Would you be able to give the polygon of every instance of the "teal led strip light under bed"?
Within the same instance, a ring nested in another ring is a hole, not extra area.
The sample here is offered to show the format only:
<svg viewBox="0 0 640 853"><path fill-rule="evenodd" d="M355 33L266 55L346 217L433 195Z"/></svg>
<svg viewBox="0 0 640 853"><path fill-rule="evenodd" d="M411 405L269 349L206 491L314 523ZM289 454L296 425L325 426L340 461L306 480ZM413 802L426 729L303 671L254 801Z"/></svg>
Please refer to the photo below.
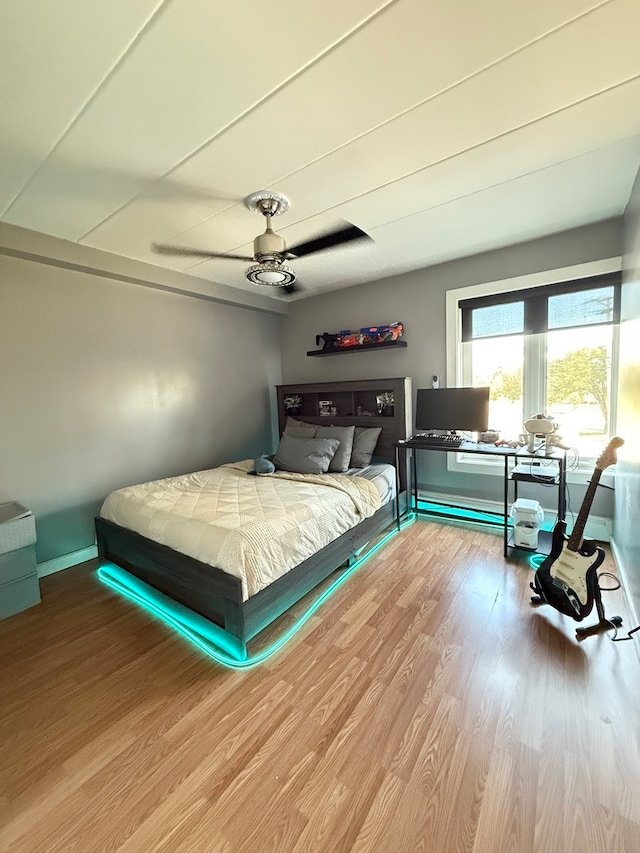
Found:
<svg viewBox="0 0 640 853"><path fill-rule="evenodd" d="M399 531L395 527L370 549L356 559L309 607L283 635L256 655L248 655L243 643L218 626L175 601L112 563L106 563L98 569L97 574L101 582L141 607L176 631L214 661L229 668L246 669L263 662L284 646L311 617L337 588L344 583L367 559L375 553ZM410 514L399 528L403 529L415 520L415 515Z"/></svg>

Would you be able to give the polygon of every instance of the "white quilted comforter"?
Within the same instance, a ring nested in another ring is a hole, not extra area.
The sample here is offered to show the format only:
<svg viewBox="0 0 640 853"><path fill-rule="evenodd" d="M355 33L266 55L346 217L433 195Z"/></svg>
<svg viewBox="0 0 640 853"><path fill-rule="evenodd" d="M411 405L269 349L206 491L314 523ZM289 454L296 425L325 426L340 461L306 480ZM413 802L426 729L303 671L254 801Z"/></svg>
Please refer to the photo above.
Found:
<svg viewBox="0 0 640 853"><path fill-rule="evenodd" d="M364 519L374 514L381 504L379 493L374 484L365 478L331 474L316 475L281 472L271 475L250 476L246 473L254 467L250 459L216 468L124 488L109 494L101 509L102 517L209 565L217 567L241 579L244 600L253 595Z"/></svg>

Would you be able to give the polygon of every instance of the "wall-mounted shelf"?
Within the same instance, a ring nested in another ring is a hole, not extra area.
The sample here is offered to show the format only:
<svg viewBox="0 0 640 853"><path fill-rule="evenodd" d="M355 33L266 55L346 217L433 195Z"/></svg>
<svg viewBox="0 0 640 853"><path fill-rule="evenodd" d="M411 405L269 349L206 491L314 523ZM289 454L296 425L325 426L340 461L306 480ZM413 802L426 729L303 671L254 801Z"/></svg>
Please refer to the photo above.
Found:
<svg viewBox="0 0 640 853"><path fill-rule="evenodd" d="M337 347L333 349L321 350L307 351L307 356L326 356L349 353L384 349L385 348L400 348L407 347L407 341L396 340L394 341L385 341L377 343L365 344L349 347Z"/></svg>

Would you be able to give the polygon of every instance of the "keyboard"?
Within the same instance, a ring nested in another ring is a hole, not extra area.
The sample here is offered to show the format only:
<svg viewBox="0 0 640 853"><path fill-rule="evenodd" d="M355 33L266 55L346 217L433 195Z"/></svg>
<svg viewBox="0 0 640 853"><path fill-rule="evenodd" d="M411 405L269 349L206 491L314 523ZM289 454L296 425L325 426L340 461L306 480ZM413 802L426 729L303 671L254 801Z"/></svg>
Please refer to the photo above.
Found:
<svg viewBox="0 0 640 853"><path fill-rule="evenodd" d="M464 437L455 434L435 435L424 433L416 433L410 440L411 442L433 447L443 447L455 449L459 447L464 441Z"/></svg>

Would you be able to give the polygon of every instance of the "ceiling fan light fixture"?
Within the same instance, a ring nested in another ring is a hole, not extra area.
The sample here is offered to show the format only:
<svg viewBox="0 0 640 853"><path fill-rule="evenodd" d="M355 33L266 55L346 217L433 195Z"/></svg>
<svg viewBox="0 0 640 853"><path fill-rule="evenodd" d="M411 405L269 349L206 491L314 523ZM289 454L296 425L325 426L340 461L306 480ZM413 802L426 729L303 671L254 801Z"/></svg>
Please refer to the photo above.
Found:
<svg viewBox="0 0 640 853"><path fill-rule="evenodd" d="M296 281L296 276L292 269L285 264L279 263L275 261L266 261L262 263L253 265L247 268L245 275L248 280L255 284L266 286L279 287L292 284Z"/></svg>

